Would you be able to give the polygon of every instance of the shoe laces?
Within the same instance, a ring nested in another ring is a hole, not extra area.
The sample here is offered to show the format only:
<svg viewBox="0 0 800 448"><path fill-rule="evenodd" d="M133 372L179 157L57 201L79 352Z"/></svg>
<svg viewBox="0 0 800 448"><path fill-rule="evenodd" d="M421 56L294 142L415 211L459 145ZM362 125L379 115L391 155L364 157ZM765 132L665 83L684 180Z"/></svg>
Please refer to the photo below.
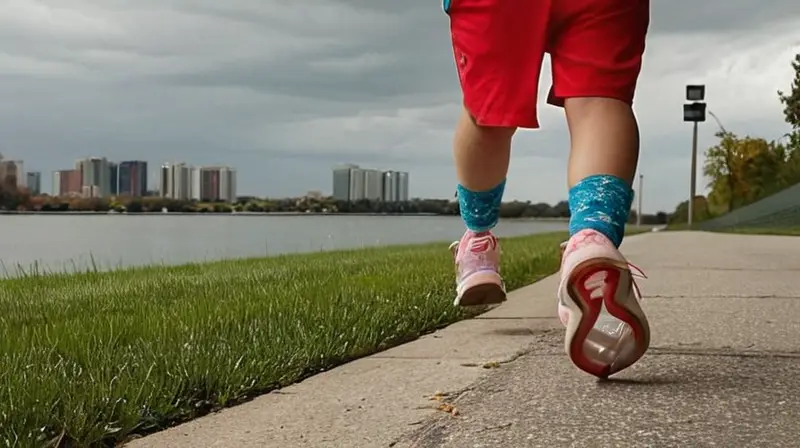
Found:
<svg viewBox="0 0 800 448"><path fill-rule="evenodd" d="M460 241L457 240L450 244L449 248L448 249L450 250L454 257L458 254L457 253Z"/></svg>
<svg viewBox="0 0 800 448"><path fill-rule="evenodd" d="M626 261L626 264L632 275L634 279L631 283L634 294L637 300L642 300L643 296L635 280L637 278L640 279L646 279L648 278L642 269L632 263ZM565 241L560 244L562 259L568 243L568 241Z"/></svg>
<svg viewBox="0 0 800 448"><path fill-rule="evenodd" d="M478 243L490 241L496 237L490 234L475 236L469 239L468 242L474 246ZM450 244L449 249L453 255L453 257L457 255L461 240L457 240Z"/></svg>

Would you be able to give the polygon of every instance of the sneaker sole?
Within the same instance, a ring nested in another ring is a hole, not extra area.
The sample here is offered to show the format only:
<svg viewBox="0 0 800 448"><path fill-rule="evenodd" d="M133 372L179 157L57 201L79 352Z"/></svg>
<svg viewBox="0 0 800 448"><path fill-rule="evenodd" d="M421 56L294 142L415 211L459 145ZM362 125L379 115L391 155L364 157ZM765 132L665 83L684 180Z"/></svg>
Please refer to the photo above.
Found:
<svg viewBox="0 0 800 448"><path fill-rule="evenodd" d="M565 340L565 349L571 360L580 370L601 378L605 378L630 366L639 360L649 348L650 334L649 325L638 301L631 291L633 278L629 269L620 265L618 261L610 259L593 259L576 266L567 285L568 298L567 305L571 312L571 316L567 329L567 336ZM604 304L609 314L627 324L632 330L635 346L631 352L619 357L611 365L588 357L583 347L587 337L593 328ZM586 280L599 271L607 271L605 282L608 287L603 293L603 298L592 299L588 290L583 286Z"/></svg>
<svg viewBox="0 0 800 448"><path fill-rule="evenodd" d="M469 277L466 281L469 285L456 299L454 303L457 306L467 307L498 304L504 302L507 296L502 284L502 280L500 276L494 272L490 273L476 273Z"/></svg>

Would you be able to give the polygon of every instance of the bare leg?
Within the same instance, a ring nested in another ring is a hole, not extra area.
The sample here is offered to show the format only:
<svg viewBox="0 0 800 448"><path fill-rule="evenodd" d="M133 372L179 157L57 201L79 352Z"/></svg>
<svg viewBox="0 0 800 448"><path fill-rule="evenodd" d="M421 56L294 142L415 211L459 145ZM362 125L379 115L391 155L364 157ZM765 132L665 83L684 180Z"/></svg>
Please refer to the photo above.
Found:
<svg viewBox="0 0 800 448"><path fill-rule="evenodd" d="M633 196L631 185L637 168L639 149L639 134L636 119L629 104L615 99L582 97L565 100L566 115L571 136L571 149L568 172L571 237L563 256L561 274L566 281L559 291L559 313L567 327L565 347L573 363L581 369L599 377L606 377L633 364L643 355L649 346L650 334L649 324L639 303L639 298L629 263L617 249L622 242Z"/></svg>
<svg viewBox="0 0 800 448"><path fill-rule="evenodd" d="M459 242L453 246L457 270L457 296L454 304L465 306L494 304L505 300L505 290L499 271L500 254L497 239L490 231L497 224L509 163L511 142L515 129L504 127L488 127L478 125L468 112L464 111L459 121L454 140L454 156L459 183L457 189L461 216L467 229Z"/></svg>
<svg viewBox="0 0 800 448"><path fill-rule="evenodd" d="M630 106L618 100L606 98L570 98L565 101L566 115L571 138L571 148L568 171L568 183L570 188L589 176L598 175L611 175L625 180L630 186L635 176L639 154L639 133L636 119Z"/></svg>
<svg viewBox="0 0 800 448"><path fill-rule="evenodd" d="M467 189L477 192L487 191L496 187L505 180L509 166L511 147L511 141L515 131L515 128L487 127L478 125L466 110L463 110L457 126L454 141L454 156L457 174L460 185Z"/></svg>
<svg viewBox="0 0 800 448"><path fill-rule="evenodd" d="M592 229L606 235L618 248L622 241L633 197L631 185L636 172L639 150L639 136L637 122L629 104L615 99L596 97L569 98L565 102L566 115L571 137L571 149L568 168L569 198L571 212L570 229L571 236L585 229Z"/></svg>
<svg viewBox="0 0 800 448"><path fill-rule="evenodd" d="M551 56L553 71L552 99L558 104L563 100L571 139L571 148L568 171L570 218L570 238L565 246L561 268L562 283L559 289L559 314L567 327L565 348L573 363L582 370L600 377L606 377L631 365L643 355L649 345L649 325L640 306L632 269L624 255L618 250L623 240L633 198L632 181L636 172L639 150L639 135L637 123L631 107L640 70L649 20L649 0L561 2L561 13L566 22L553 42Z"/></svg>

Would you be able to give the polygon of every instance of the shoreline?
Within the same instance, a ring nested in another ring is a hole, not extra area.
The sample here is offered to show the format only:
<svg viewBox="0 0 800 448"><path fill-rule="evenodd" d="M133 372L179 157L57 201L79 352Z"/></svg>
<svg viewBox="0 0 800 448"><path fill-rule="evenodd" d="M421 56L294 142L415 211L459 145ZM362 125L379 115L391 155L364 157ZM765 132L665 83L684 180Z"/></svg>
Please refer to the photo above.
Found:
<svg viewBox="0 0 800 448"><path fill-rule="evenodd" d="M231 213L201 212L152 212L120 213L96 211L0 211L0 216L39 216L56 216L60 215L71 216L191 216L247 216L251 217L262 216L307 216L311 217L330 216L354 216L387 217L450 217L455 218L459 215L428 213L348 213L332 212L322 213L290 212L239 212ZM536 221L565 222L570 218L532 217L521 217L517 218L500 218L504 220L525 220Z"/></svg>
<svg viewBox="0 0 800 448"><path fill-rule="evenodd" d="M93 215L152 216L187 215L217 216L219 215L226 216L231 215L254 216L267 216L271 215L280 216L303 216L307 215L316 216L340 216L344 215L365 216L456 216L454 215L441 215L433 213L333 213L279 212L177 212L137 212L133 213L123 212L89 211L76 211L0 211L0 215L44 215L49 216L56 215L95 216Z"/></svg>
<svg viewBox="0 0 800 448"><path fill-rule="evenodd" d="M128 271L171 269L193 266L216 264L221 266L225 264L286 257L319 256L334 254L347 255L362 252L404 250L434 246L446 247L449 243L449 238L440 240L416 241L383 244L373 244L342 247L270 252L252 255L245 255L217 258L202 258L176 261L154 260L143 262L124 263L120 261L108 262L97 259L91 252L77 256L71 259L52 262L37 260L26 263L14 263L6 264L0 261L0 282L24 278L29 276L40 277L66 276L88 274L104 274ZM500 239L512 239L542 237L555 233L566 233L566 229L561 230L553 229L540 232L504 236Z"/></svg>

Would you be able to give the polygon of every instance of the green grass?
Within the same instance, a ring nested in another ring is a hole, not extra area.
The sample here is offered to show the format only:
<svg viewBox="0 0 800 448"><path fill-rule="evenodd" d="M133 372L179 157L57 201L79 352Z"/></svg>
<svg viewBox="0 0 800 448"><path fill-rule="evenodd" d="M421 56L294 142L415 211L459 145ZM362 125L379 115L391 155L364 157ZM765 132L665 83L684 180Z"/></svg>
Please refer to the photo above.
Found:
<svg viewBox="0 0 800 448"><path fill-rule="evenodd" d="M129 436L157 430L294 382L347 361L404 342L469 315L452 306L454 274L451 256L443 244L434 244L272 257L168 267L155 267L64 275L29 275L0 282L0 442L6 446L91 446L110 445ZM503 240L504 276L510 289L522 287L558 270L558 245L567 235L555 233Z"/></svg>
<svg viewBox="0 0 800 448"><path fill-rule="evenodd" d="M778 226L774 227L734 227L714 229L709 231L720 233L731 233L738 234L761 235L772 235L795 236L800 236L800 226ZM673 231L681 231L690 230L686 224L679 224L669 225L666 230ZM701 230L699 225L694 229L703 231Z"/></svg>
<svg viewBox="0 0 800 448"><path fill-rule="evenodd" d="M746 234L755 235L772 235L795 236L800 236L800 226L791 226L787 227L740 227L728 228L717 230L717 232L726 233Z"/></svg>

